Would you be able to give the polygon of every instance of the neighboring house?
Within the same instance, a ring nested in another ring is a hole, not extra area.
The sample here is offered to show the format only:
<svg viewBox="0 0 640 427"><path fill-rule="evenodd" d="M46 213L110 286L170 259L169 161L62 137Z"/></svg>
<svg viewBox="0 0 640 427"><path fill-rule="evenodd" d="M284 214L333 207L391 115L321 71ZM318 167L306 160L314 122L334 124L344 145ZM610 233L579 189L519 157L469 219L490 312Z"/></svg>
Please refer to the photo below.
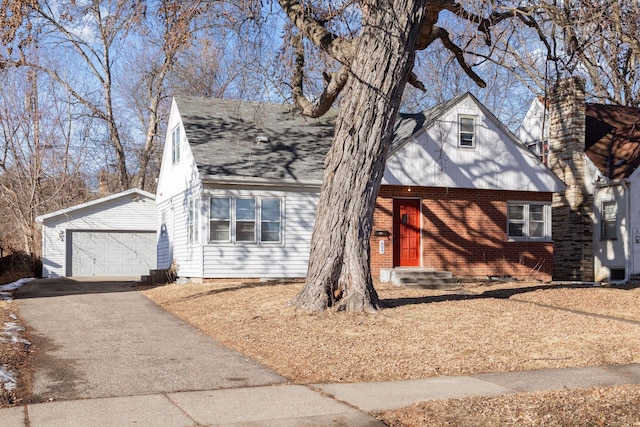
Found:
<svg viewBox="0 0 640 427"><path fill-rule="evenodd" d="M332 141L335 112L320 119L308 119L282 105L196 98L176 98L172 105L156 199L159 219L158 268L168 268L175 261L179 276L193 278L304 277L307 268L310 241L322 178L323 159ZM376 277L382 269L403 266L417 266L451 271L457 276L479 276L494 275L550 279L552 270L551 207L552 194L565 186L530 152L473 96L469 93L417 115L400 115L374 215L371 268Z"/></svg>
<svg viewBox="0 0 640 427"><path fill-rule="evenodd" d="M132 277L146 275L152 270L156 269L156 240L157 217L154 194L137 189L133 189L37 217L36 221L42 226L42 277Z"/></svg>
<svg viewBox="0 0 640 427"><path fill-rule="evenodd" d="M570 280L624 282L640 274L640 108L585 103L584 81L573 78L561 81L554 89L545 105L540 97L534 100L521 127L520 136L525 144L550 147L548 161L551 168L567 185L567 192L556 196L554 203L554 239L555 243L554 280Z"/></svg>

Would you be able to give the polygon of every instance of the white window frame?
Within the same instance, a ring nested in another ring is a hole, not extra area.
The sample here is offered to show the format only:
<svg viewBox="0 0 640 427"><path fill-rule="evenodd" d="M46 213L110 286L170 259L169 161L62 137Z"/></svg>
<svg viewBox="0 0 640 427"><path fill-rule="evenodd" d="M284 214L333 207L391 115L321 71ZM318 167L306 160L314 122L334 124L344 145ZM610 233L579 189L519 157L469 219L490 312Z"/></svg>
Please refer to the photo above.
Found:
<svg viewBox="0 0 640 427"><path fill-rule="evenodd" d="M476 147L477 127L477 117L473 115L462 114L458 116L458 147L463 148L467 148L471 149ZM462 126L463 128L462 121L465 120L471 120L473 128L472 132L467 131L463 131ZM463 135L471 135L471 145L463 144Z"/></svg>
<svg viewBox="0 0 640 427"><path fill-rule="evenodd" d="M506 233L508 241L528 241L551 242L551 216L552 212L550 203L534 201L509 201L507 204L506 227ZM530 217L530 206L543 206L542 212L543 216L542 223L543 231L542 236L531 236L530 229L531 224L537 223L541 222ZM510 218L510 207L522 206L523 210L522 219L515 220ZM522 224L522 236L514 236L510 235L510 224Z"/></svg>
<svg viewBox="0 0 640 427"><path fill-rule="evenodd" d="M618 236L618 206L616 200L611 199L609 200L603 200L601 203L601 240L617 240ZM613 217L608 219L607 220L606 213L606 207L610 205L613 209ZM611 230L614 233L611 236ZM613 226L610 228L606 225Z"/></svg>
<svg viewBox="0 0 640 427"><path fill-rule="evenodd" d="M283 198L270 198L262 198L260 201L260 206L259 210L260 214L260 224L259 222L260 230L260 243L273 243L277 244L282 242L282 206ZM263 214L263 205L265 201L278 201L278 210L279 214L277 220L270 219L266 219ZM264 224L275 224L278 224L278 240L263 240L263 233L265 232L264 228Z"/></svg>
<svg viewBox="0 0 640 427"><path fill-rule="evenodd" d="M180 160L181 138L181 126L177 125L171 132L171 146L172 164L177 164Z"/></svg>
<svg viewBox="0 0 640 427"><path fill-rule="evenodd" d="M256 197L241 196L235 198L235 205L232 214L235 227L234 240L239 243L257 243L257 230L258 216L259 204ZM239 218L238 215L239 212L238 207L240 201L247 201L253 203L253 217L245 217ZM239 238L240 229L239 224L253 224L252 231L253 237L240 239Z"/></svg>
<svg viewBox="0 0 640 427"><path fill-rule="evenodd" d="M232 205L233 199L229 196L213 196L209 198L209 211L208 242L230 242L232 234ZM212 204L215 199L221 200L223 199L228 200L229 208L226 217L212 217ZM224 222L228 222L227 235L226 239L212 239L211 233L212 227L211 228L212 223L221 223Z"/></svg>
<svg viewBox="0 0 640 427"><path fill-rule="evenodd" d="M189 244L200 244L200 201L197 197L189 200L188 209L188 238Z"/></svg>
<svg viewBox="0 0 640 427"><path fill-rule="evenodd" d="M228 243L242 245L282 245L284 241L283 229L284 231L284 203L285 199L282 197L267 197L255 196L233 195L224 195L212 195L209 197L208 240L208 244L223 244ZM211 240L211 223L219 219L211 217L211 204L214 199L230 199L229 226L229 238L226 240ZM238 219L237 213L238 200L245 200L251 198L254 202L255 215L253 220L247 219ZM262 203L267 200L279 200L279 218L276 220L263 220L262 215ZM279 223L278 237L278 241L268 241L262 240L262 233L263 223ZM254 240L238 240L238 222L253 222Z"/></svg>

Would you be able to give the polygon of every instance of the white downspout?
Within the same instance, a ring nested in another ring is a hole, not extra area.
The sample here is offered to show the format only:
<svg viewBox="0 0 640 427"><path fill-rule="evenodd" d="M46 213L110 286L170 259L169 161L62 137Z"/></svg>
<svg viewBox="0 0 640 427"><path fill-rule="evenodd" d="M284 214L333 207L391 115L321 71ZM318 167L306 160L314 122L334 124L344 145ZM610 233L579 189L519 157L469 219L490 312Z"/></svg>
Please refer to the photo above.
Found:
<svg viewBox="0 0 640 427"><path fill-rule="evenodd" d="M629 283L630 278L631 264L633 255L631 251L633 246L632 241L631 212L631 205L629 186L627 180L619 180L624 189L625 194L626 210L627 235L626 246L626 258L625 278L623 284Z"/></svg>

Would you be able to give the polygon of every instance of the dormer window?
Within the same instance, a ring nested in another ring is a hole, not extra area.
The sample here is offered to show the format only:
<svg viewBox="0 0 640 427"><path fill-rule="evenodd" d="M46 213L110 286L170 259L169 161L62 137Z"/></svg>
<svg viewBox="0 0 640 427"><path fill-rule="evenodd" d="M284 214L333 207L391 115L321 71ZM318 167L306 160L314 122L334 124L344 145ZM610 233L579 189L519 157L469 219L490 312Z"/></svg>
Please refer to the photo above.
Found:
<svg viewBox="0 0 640 427"><path fill-rule="evenodd" d="M475 117L471 116L459 116L459 147L468 148L475 148Z"/></svg>
<svg viewBox="0 0 640 427"><path fill-rule="evenodd" d="M181 139L180 124L173 129L171 133L172 159L172 164L177 164L180 160L180 145Z"/></svg>

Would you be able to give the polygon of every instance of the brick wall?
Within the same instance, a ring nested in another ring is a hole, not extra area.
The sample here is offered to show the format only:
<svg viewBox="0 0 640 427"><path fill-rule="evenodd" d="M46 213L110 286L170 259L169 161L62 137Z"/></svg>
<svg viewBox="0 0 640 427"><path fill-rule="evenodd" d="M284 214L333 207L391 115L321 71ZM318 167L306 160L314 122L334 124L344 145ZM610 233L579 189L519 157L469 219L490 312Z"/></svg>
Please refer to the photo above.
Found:
<svg viewBox="0 0 640 427"><path fill-rule="evenodd" d="M454 276L483 277L490 275L508 275L519 278L550 280L553 267L553 242L508 242L506 234L507 201L534 201L551 202L552 194L546 193L437 188L429 187L411 187L411 191L401 186L381 186L376 205L373 230L393 230L393 198L417 198L421 199L422 219L422 266L453 272ZM393 268L393 239L371 235L371 265L373 277L379 277L380 268ZM379 240L385 240L385 255L379 254Z"/></svg>
<svg viewBox="0 0 640 427"><path fill-rule="evenodd" d="M552 171L566 183L567 187L565 193L555 193L553 199L553 224L552 231L555 243L553 280L575 280L590 281L594 280L593 261L593 225L592 221L593 197L586 191L585 172L585 89L583 80L575 78L561 80L552 92L549 101L549 165Z"/></svg>

